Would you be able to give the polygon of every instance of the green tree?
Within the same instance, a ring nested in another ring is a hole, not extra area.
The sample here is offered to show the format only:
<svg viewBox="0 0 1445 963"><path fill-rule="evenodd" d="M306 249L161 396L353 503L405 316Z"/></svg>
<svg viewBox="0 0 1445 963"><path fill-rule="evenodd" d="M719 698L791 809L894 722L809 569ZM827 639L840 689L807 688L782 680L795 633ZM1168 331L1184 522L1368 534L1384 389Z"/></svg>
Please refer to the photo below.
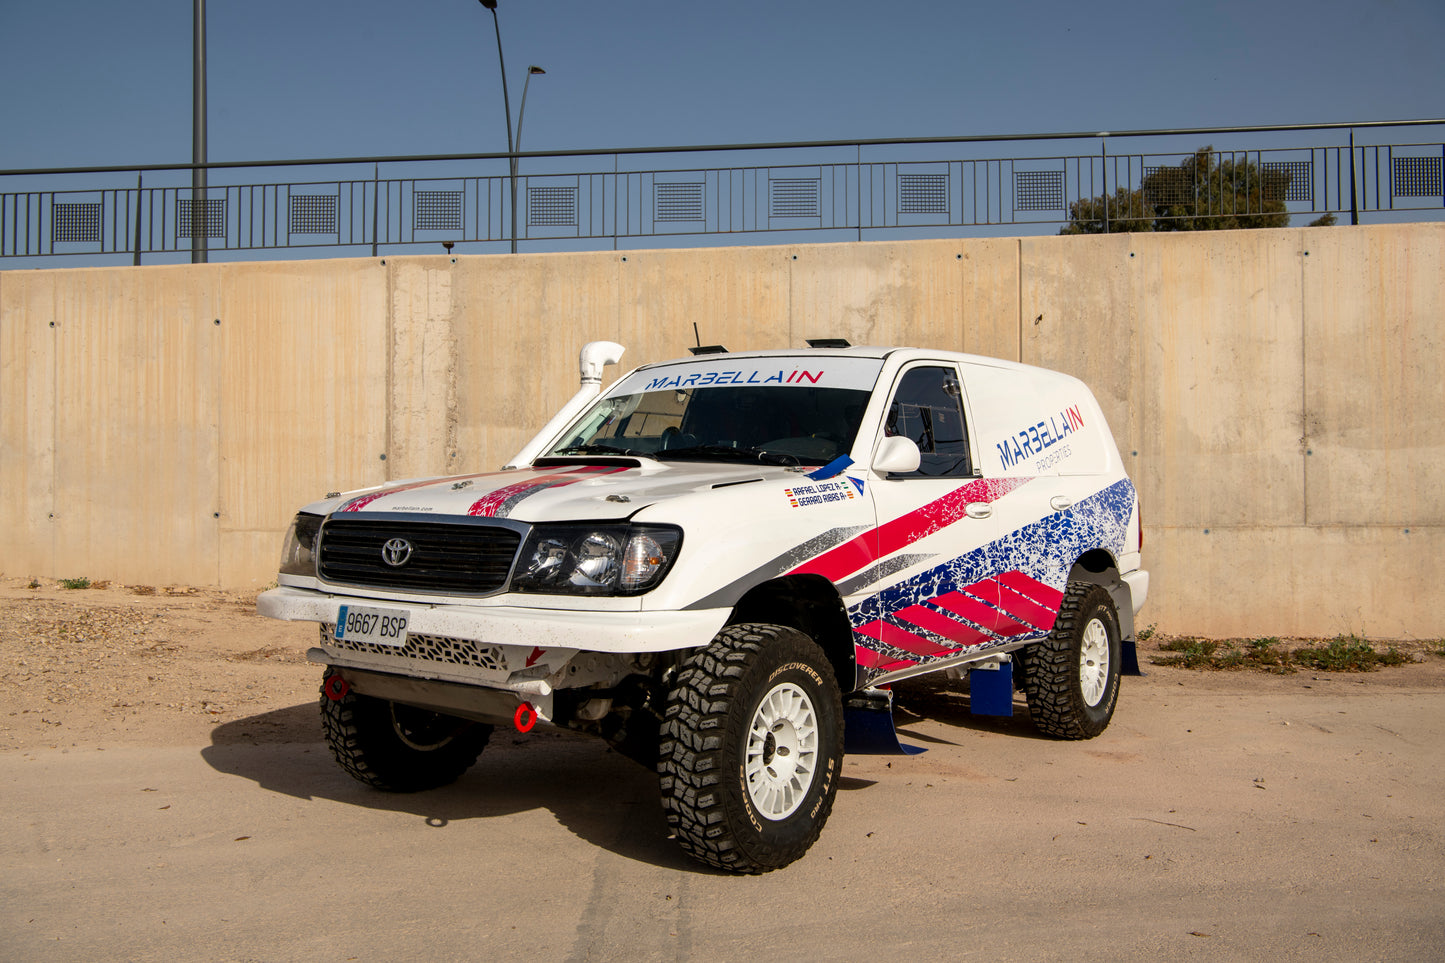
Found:
<svg viewBox="0 0 1445 963"><path fill-rule="evenodd" d="M1285 200L1291 177L1287 170L1263 169L1246 155L1242 157L1216 155L1211 146L1202 147L1177 167L1154 168L1136 189L1120 188L1107 198L1107 228L1109 233L1183 231L1283 227L1290 222ZM1106 195L1078 200L1070 206L1070 220L1060 234L1105 234Z"/></svg>

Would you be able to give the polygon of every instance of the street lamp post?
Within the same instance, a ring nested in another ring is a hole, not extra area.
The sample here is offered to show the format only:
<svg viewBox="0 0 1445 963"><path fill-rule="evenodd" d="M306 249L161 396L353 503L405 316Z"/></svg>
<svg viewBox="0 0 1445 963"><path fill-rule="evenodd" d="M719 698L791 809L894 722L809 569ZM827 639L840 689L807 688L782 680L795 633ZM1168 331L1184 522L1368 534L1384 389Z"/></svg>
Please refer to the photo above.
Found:
<svg viewBox="0 0 1445 963"><path fill-rule="evenodd" d="M522 128L525 111L526 96L531 76L546 73L544 69L535 65L530 65L526 77L518 117L514 149L510 162L512 252L516 253L517 225L517 182L519 159L517 155L521 149Z"/></svg>
<svg viewBox="0 0 1445 963"><path fill-rule="evenodd" d="M525 81L514 142L510 113L510 105L497 9L497 0L478 0L493 16L502 81L509 161L510 227L510 253L517 253L517 181L518 163L517 152L520 148L522 117L525 107L527 88L532 74L544 74L545 70L535 65L529 66L527 77Z"/></svg>
<svg viewBox="0 0 1445 963"><path fill-rule="evenodd" d="M480 4L491 12L494 21L504 101L508 154L514 155L514 149L507 82L497 9L497 0L479 0ZM516 222L514 205L512 215L511 252L516 254ZM509 157L509 170L515 171L515 155ZM511 180L513 188L513 199L515 199L515 175Z"/></svg>
<svg viewBox="0 0 1445 963"><path fill-rule="evenodd" d="M207 170L204 166L207 162L206 36L205 17L205 0L194 0L193 7L193 159L190 228L192 248L191 263L206 263L208 259Z"/></svg>

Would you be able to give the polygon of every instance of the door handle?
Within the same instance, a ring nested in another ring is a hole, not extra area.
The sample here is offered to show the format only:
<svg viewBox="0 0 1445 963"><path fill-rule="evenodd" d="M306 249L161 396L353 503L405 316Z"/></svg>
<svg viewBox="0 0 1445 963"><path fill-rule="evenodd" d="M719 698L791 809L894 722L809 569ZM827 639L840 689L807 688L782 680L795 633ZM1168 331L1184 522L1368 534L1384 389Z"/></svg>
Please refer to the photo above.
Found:
<svg viewBox="0 0 1445 963"><path fill-rule="evenodd" d="M987 502L973 502L967 504L965 510L968 517L976 519L981 519L990 518L992 511L991 504Z"/></svg>
<svg viewBox="0 0 1445 963"><path fill-rule="evenodd" d="M1073 504L1072 499L1064 495L1055 495L1050 500L1050 505L1055 511L1060 512L1066 511L1072 508Z"/></svg>

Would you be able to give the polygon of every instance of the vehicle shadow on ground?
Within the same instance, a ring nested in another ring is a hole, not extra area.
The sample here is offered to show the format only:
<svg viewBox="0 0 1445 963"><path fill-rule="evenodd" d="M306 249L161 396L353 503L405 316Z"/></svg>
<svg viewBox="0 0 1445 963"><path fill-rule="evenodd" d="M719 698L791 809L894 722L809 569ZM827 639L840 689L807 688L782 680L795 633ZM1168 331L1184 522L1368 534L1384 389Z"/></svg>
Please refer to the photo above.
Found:
<svg viewBox="0 0 1445 963"><path fill-rule="evenodd" d="M539 729L525 735L498 727L475 766L453 785L419 793L389 793L375 790L352 779L337 765L325 745L315 703L307 703L217 725L201 756L213 769L254 781L261 789L307 800L326 800L366 808L413 815L439 830L460 821L497 818L537 810L549 810L563 827L590 844L632 860L664 868L710 875L727 875L689 859L671 840L658 799L657 775L612 750L600 740L568 732Z"/></svg>
<svg viewBox="0 0 1445 963"><path fill-rule="evenodd" d="M903 739L935 744L957 745L947 738L920 732L917 727L919 723L932 722L954 729L994 733L1018 738L1048 740L1032 723L1025 700L1020 693L1015 693L1012 700L1013 716L974 715L967 683L960 680L951 680L937 673L911 678L894 684L894 724Z"/></svg>
<svg viewBox="0 0 1445 963"><path fill-rule="evenodd" d="M211 731L211 744L200 752L205 762L215 770L249 779L262 789L306 800L321 799L360 807L412 815L439 829L459 821L496 818L537 810L548 810L564 828L591 844L624 857L664 868L707 874L720 873L686 857L672 841L659 803L657 777L652 771L611 750L598 739L566 731L539 729L524 735L499 726L475 766L452 786L418 793L386 793L356 782L339 767L326 747L316 703L310 702L222 723ZM920 732L923 723L1018 737L1040 738L1019 699L1013 717L974 716L970 711L966 685L924 676L895 685L894 720L904 742L938 746L957 745L946 735ZM846 792L865 790L876 782L844 774L838 788Z"/></svg>

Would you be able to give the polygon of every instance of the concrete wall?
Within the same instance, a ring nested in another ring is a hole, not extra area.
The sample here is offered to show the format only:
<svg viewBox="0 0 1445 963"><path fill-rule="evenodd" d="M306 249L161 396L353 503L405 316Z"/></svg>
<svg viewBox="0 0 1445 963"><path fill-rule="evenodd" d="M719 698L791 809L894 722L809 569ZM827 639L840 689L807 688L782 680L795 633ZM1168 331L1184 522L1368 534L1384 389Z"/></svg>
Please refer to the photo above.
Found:
<svg viewBox="0 0 1445 963"><path fill-rule="evenodd" d="M1445 224L1174 234L962 240L541 255L396 258L0 273L0 573L245 588L271 582L281 534L294 508L326 492L414 476L496 468L576 389L576 351L585 340L613 339L629 347L623 367L683 355L695 336L737 349L795 346L814 336L948 348L1026 361L1075 373L1093 385L1141 492L1153 589L1143 623L1198 634L1445 635L1445 381L1436 370L1445 354Z"/></svg>

